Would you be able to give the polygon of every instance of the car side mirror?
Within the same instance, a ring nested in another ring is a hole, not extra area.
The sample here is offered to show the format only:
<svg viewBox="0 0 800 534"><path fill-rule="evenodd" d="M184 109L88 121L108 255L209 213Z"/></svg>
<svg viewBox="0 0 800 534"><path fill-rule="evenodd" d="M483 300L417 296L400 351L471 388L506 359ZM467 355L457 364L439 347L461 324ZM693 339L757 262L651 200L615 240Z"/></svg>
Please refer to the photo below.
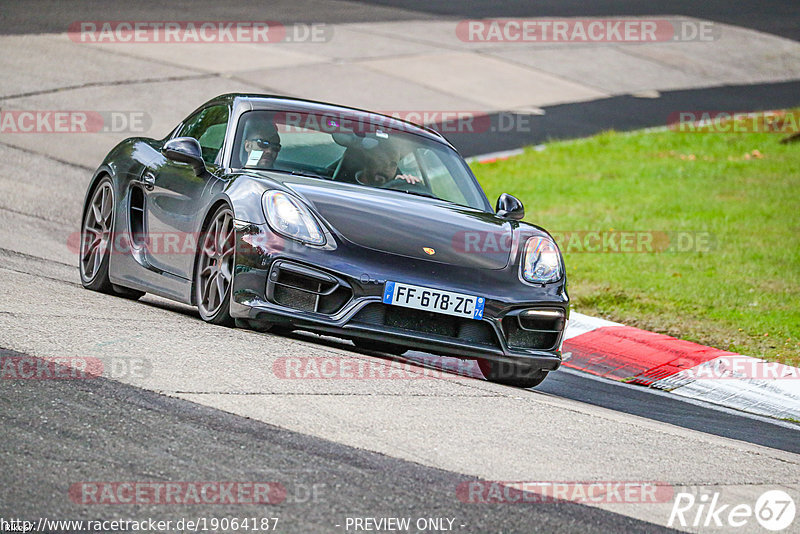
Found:
<svg viewBox="0 0 800 534"><path fill-rule="evenodd" d="M521 201L515 197L506 193L502 193L499 197L496 204L496 216L514 220L522 220L525 214L524 207Z"/></svg>
<svg viewBox="0 0 800 534"><path fill-rule="evenodd" d="M191 137L180 137L169 140L165 143L161 150L165 157L173 161L181 163L186 163L192 166L196 175L200 175L206 170L205 163L202 156L202 150L198 141Z"/></svg>

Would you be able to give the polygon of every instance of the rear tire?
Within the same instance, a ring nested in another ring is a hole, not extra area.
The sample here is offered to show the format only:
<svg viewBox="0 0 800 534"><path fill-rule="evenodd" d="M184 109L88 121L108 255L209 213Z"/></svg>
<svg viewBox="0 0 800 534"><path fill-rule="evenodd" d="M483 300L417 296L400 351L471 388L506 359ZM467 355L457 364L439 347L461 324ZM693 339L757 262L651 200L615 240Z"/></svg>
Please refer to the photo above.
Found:
<svg viewBox="0 0 800 534"><path fill-rule="evenodd" d="M548 371L534 368L524 365L499 362L493 360L479 359L478 364L485 378L492 382L522 388L532 388L541 384L548 375Z"/></svg>
<svg viewBox="0 0 800 534"><path fill-rule="evenodd" d="M364 339L352 339L353 343L358 347L365 350L369 350L378 352L382 352L398 356L402 355L409 350L399 345L380 341Z"/></svg>

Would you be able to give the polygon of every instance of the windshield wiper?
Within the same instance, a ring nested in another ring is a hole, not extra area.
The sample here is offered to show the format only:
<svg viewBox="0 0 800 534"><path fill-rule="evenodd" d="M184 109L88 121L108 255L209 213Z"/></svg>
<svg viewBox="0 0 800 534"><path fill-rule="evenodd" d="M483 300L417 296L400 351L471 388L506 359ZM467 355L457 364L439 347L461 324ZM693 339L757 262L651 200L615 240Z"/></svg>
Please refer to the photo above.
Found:
<svg viewBox="0 0 800 534"><path fill-rule="evenodd" d="M329 177L310 172L294 170L279 169L273 168L266 168L262 169L257 169L271 172L275 172L285 174L289 174L299 176L308 177L327 180L332 180L332 177Z"/></svg>
<svg viewBox="0 0 800 534"><path fill-rule="evenodd" d="M406 193L412 195L435 199L439 200L443 200L435 196L435 195L425 192L408 190L404 189L393 189L393 190Z"/></svg>
<svg viewBox="0 0 800 534"><path fill-rule="evenodd" d="M327 180L332 180L332 177L325 176L314 173L302 171L292 170L289 174L300 176L309 177Z"/></svg>

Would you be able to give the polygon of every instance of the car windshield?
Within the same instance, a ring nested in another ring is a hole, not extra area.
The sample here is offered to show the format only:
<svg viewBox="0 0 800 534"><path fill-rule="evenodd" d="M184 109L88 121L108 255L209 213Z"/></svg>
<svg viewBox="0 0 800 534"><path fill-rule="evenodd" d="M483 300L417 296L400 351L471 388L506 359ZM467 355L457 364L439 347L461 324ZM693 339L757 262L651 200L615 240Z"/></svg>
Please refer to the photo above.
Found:
<svg viewBox="0 0 800 534"><path fill-rule="evenodd" d="M482 210L490 208L486 198L463 159L450 147L422 136L383 124L365 123L363 117L355 114L338 116L303 112L268 111L251 111L243 114L239 120L233 150L231 166L237 168L268 170L298 174L368 187L387 189L409 194L438 199L460 205Z"/></svg>

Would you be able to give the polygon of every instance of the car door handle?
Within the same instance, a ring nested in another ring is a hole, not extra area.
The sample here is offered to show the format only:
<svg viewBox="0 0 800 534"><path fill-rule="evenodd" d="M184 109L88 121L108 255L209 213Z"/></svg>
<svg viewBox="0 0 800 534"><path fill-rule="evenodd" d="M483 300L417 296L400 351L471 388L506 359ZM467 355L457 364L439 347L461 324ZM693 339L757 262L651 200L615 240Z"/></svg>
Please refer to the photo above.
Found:
<svg viewBox="0 0 800 534"><path fill-rule="evenodd" d="M150 171L146 171L143 175L141 180L143 184L147 190L153 190L155 183L155 175Z"/></svg>

